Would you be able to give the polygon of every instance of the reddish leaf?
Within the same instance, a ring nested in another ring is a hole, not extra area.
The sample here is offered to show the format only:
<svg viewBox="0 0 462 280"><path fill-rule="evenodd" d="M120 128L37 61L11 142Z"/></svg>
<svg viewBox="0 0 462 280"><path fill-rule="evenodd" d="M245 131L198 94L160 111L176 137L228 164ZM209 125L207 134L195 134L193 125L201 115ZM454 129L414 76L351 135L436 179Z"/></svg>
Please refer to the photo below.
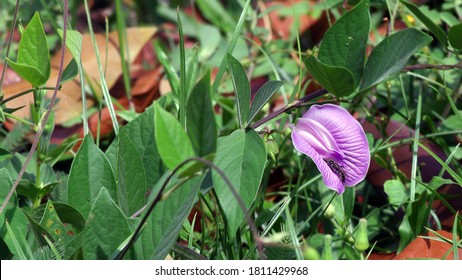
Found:
<svg viewBox="0 0 462 280"><path fill-rule="evenodd" d="M450 251L449 255L445 259L449 260L454 259L454 255L452 251L452 245L444 241L438 240L425 239L421 237L418 237L413 241L398 255L392 259L399 260L411 259L422 258L432 258L441 259ZM440 233L439 234L451 240L452 240L452 233L445 231L441 230L436 232ZM458 249L459 255L460 257L462 254L462 249ZM436 237L434 234L430 233L429 237L430 236Z"/></svg>
<svg viewBox="0 0 462 280"><path fill-rule="evenodd" d="M81 117L82 112L81 93L79 81L75 80L64 84L58 94L58 99L54 109L55 111L55 121L58 126L55 130L52 141L54 143L62 141L66 137L80 130L75 127L65 128L59 127L72 119ZM109 41L106 54L106 40L104 35L100 34L96 34L96 39L103 67L106 65L106 56L107 58L107 68L105 77L108 87L111 92L122 74L121 62L118 49L118 39L116 31L109 34ZM101 96L101 91L99 74L97 62L91 38L89 34L83 34L82 58L82 62L86 77L86 82L91 84L95 90L97 95ZM143 28L129 28L126 30L129 44L129 50L128 61L131 65L135 60L142 49L157 31L156 27L145 27ZM28 94L8 102L7 106L12 108L16 107L25 106L24 108L14 113L17 117L28 118L30 110L29 106L33 101L33 94ZM10 97L22 91L30 89L31 85L24 81L20 81L16 83L11 83L4 88L5 98ZM50 79L45 86L51 87L55 86L56 82L60 56L60 50L58 50L51 60L52 69ZM147 106L146 100L133 101L140 104L140 111ZM70 52L66 51L65 66L72 58ZM87 98L87 108L92 106L95 102L91 98ZM53 91L48 91L47 95L51 98ZM154 95L152 94L147 100L152 101ZM106 129L106 123L101 126ZM108 125L111 125L110 119ZM153 92L157 92L154 88Z"/></svg>

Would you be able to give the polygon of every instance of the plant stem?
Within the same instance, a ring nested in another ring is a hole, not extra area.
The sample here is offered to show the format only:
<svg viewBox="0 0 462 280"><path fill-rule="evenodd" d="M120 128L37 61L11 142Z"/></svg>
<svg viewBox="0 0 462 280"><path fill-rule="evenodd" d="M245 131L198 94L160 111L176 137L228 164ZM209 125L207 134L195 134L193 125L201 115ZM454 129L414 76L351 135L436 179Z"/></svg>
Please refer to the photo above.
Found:
<svg viewBox="0 0 462 280"><path fill-rule="evenodd" d="M5 104L10 101L20 97L24 95L34 91L37 90L53 90L56 88L54 87L41 87L37 88L32 88L21 92L12 96L1 101L0 102L0 106Z"/></svg>
<svg viewBox="0 0 462 280"><path fill-rule="evenodd" d="M33 123L21 118L9 113L5 112L4 111L4 115L8 118L10 118L22 123L30 127L35 131L39 130L38 129L37 125Z"/></svg>
<svg viewBox="0 0 462 280"><path fill-rule="evenodd" d="M106 100L109 113L112 123L114 131L116 135L119 133L119 126L116 114L112 103L111 98L102 67L101 57L96 40L95 32L94 34L93 30L93 26L91 20L88 2L87 0L84 0L84 4L87 20L89 31L94 50L96 55L96 59L100 76L100 81L104 99ZM62 47L65 48L65 46Z"/></svg>
<svg viewBox="0 0 462 280"><path fill-rule="evenodd" d="M164 197L164 192L170 181L177 172L185 165L190 162L195 161L202 163L208 166L213 169L221 176L238 203L238 204L241 209L245 214L244 220L246 219L253 236L257 244L260 254L262 254L263 250L263 245L262 241L258 235L257 229L254 224L247 208L237 192L236 192L235 188L229 179L220 168L219 168L212 162L202 158L194 157L185 160L178 165L167 178L161 187L158 193L147 209L139 224L131 236L128 240L127 244L115 255L114 259L121 260L132 246L139 236L148 218L151 214L155 207Z"/></svg>
<svg viewBox="0 0 462 280"><path fill-rule="evenodd" d="M252 129L256 129L266 123L284 113L287 113L293 110L303 106L305 102L321 96L328 92L324 89L321 89L316 91L301 98L295 102L286 106L286 107L280 109L274 112L254 123L251 127Z"/></svg>
<svg viewBox="0 0 462 280"><path fill-rule="evenodd" d="M7 48L6 50L5 57L8 57L12 40L13 35L17 17L19 6L19 0L16 0L16 4L15 9L13 16L13 20L12 24L8 38ZM5 63L2 70L2 74L0 78L0 100L3 99L4 94L3 93L2 89L7 66L7 62L5 59ZM3 103L0 104L1 106Z"/></svg>
<svg viewBox="0 0 462 280"><path fill-rule="evenodd" d="M60 61L57 80L53 95L51 99L50 103L44 116L41 120L37 133L36 133L33 141L32 146L20 171L14 183L2 204L0 208L0 213L2 213L9 201L13 195L21 179L24 174L29 163L33 156L37 148L38 143L43 132L45 128L52 109L55 103L57 94L61 80L62 74L64 67L64 59L66 47L67 30L67 26L65 23L63 27L62 45ZM64 0L64 11L63 22L66 23L68 16L68 0Z"/></svg>

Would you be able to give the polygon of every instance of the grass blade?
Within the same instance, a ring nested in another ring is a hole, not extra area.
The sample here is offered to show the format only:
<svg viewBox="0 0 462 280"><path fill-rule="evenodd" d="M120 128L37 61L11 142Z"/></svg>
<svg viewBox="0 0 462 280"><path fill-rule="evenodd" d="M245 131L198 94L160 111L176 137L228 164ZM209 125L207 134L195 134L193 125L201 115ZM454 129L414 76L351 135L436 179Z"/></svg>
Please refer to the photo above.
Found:
<svg viewBox="0 0 462 280"><path fill-rule="evenodd" d="M247 0L244 5L243 10L236 26L232 37L227 49L223 58L216 76L212 86L212 94L216 94L219 84L220 84L226 69L227 62L226 61L226 55L233 52L235 46L238 39L240 35L240 33L244 24L245 18L246 15L250 6L251 0Z"/></svg>
<svg viewBox="0 0 462 280"><path fill-rule="evenodd" d="M416 191L416 181L417 167L417 163L418 147L419 143L420 125L421 121L422 103L422 88L420 88L418 96L417 106L416 119L415 129L414 136L413 155L412 160L411 179L410 192L410 200L412 203L415 199Z"/></svg>
<svg viewBox="0 0 462 280"><path fill-rule="evenodd" d="M187 82L185 54L184 37L182 24L181 19L179 12L179 7L177 10L177 16L179 33L180 45L180 76L179 99L179 120L181 125L186 129L186 113L187 87Z"/></svg>
<svg viewBox="0 0 462 280"><path fill-rule="evenodd" d="M117 119L109 91L104 74L100 57L99 50L96 44L96 38L93 29L91 21L89 8L87 0L84 0L86 14L87 16L88 25L94 49L96 56L100 78L101 85L103 93L104 98L106 101L110 116L115 134L117 135L119 131L119 127Z"/></svg>
<svg viewBox="0 0 462 280"><path fill-rule="evenodd" d="M424 145L420 143L417 144L428 153L436 160L440 163L445 170L455 179L460 186L462 186L462 177L459 175L452 169L440 158L432 151Z"/></svg>
<svg viewBox="0 0 462 280"><path fill-rule="evenodd" d="M15 235L8 221L7 220L5 224L6 226L7 232L11 240L16 252L17 252L17 256L22 260L27 260L26 254L23 250L15 236Z"/></svg>

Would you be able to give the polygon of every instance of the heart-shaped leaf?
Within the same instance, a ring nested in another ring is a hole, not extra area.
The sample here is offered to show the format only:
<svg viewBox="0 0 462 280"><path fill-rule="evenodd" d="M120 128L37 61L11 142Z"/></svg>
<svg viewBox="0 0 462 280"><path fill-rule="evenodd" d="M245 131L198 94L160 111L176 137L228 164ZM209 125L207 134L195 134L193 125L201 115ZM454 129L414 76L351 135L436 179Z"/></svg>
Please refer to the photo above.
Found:
<svg viewBox="0 0 462 280"><path fill-rule="evenodd" d="M269 81L263 85L257 92L255 96L251 106L249 119L248 121L249 125L250 123L257 114L276 92L284 83L285 82L279 81Z"/></svg>
<svg viewBox="0 0 462 280"><path fill-rule="evenodd" d="M304 60L305 65L312 76L327 90L338 97L346 96L352 93L355 89L355 83L353 75L347 68L335 66L330 66L320 61L314 57L310 56Z"/></svg>
<svg viewBox="0 0 462 280"><path fill-rule="evenodd" d="M195 151L198 156L205 156L215 152L217 140L217 129L210 91L210 72L208 72L196 85L193 89L189 97L187 104L187 116L188 134Z"/></svg>
<svg viewBox="0 0 462 280"><path fill-rule="evenodd" d="M173 169L183 161L187 159L195 156L195 154L190 139L181 125L173 115L166 111L156 102L154 106L155 108L155 137L158 150L163 162L169 169Z"/></svg>
<svg viewBox="0 0 462 280"><path fill-rule="evenodd" d="M319 49L318 60L330 66L335 66L347 68L353 74L355 88L359 83L363 72L366 46L369 34L370 26L369 1L363 0L334 23L325 34Z"/></svg>
<svg viewBox="0 0 462 280"><path fill-rule="evenodd" d="M239 121L241 128L244 128L247 121L249 117L250 103L250 85L245 71L241 63L230 54L228 52L227 57L228 68L231 75L235 91L237 101L237 105Z"/></svg>
<svg viewBox="0 0 462 280"><path fill-rule="evenodd" d="M451 46L457 49L462 50L462 23L455 25L450 28L448 33L449 39Z"/></svg>
<svg viewBox="0 0 462 280"><path fill-rule="evenodd" d="M103 187L95 199L88 217L83 238L83 256L85 260L107 259L111 258L121 244L131 233L129 225L127 220L122 212L112 199L107 189Z"/></svg>
<svg viewBox="0 0 462 280"><path fill-rule="evenodd" d="M393 77L399 73L405 65L408 59L418 50L432 41L432 38L419 30L411 28L397 32L387 37L374 48L368 59L364 70L364 74L360 86L360 90L364 91L383 81Z"/></svg>
<svg viewBox="0 0 462 280"><path fill-rule="evenodd" d="M110 193L112 197L116 198L116 184L112 168L108 160L102 151L94 144L92 136L86 135L84 140L72 164L68 180L68 202L82 213L86 217L88 216L91 206L102 187L106 188L106 191Z"/></svg>
<svg viewBox="0 0 462 280"><path fill-rule="evenodd" d="M263 174L266 163L266 150L263 141L255 131L251 130L245 131L240 129L235 131L230 135L219 138L216 156L214 162L224 173L231 183L247 208L251 206L255 198L262 179ZM240 208L236 198L220 174L213 170L212 175L215 190L220 204L224 212L228 226L228 232L231 239L235 237L236 232L240 225L246 213Z"/></svg>
<svg viewBox="0 0 462 280"><path fill-rule="evenodd" d="M440 27L436 24L419 9L419 7L414 4L407 1L401 0L399 1L404 5L432 32L445 48L446 47L448 46L448 37L441 27Z"/></svg>
<svg viewBox="0 0 462 280"><path fill-rule="evenodd" d="M36 12L27 26L22 35L22 37L18 47L18 54L16 63L7 58L8 63L15 72L24 79L31 83L35 88L46 83L50 75L50 58L45 34L41 20L38 12Z"/></svg>
<svg viewBox="0 0 462 280"><path fill-rule="evenodd" d="M142 158L135 144L125 130L121 130L118 136L119 144L118 142L117 165L117 189L119 205L126 216L130 216L140 209L145 205L145 196L147 189L147 183L146 174Z"/></svg>
<svg viewBox="0 0 462 280"><path fill-rule="evenodd" d="M184 221L190 212L192 207L196 200L203 176L199 176L182 183L181 187L170 193L168 197L157 204L147 221L146 226L134 247L141 248L136 252L140 254L139 258L144 259L164 259L170 251L175 241L177 240L179 232L183 226ZM178 180L172 180L164 192L167 192L177 185ZM160 186L165 180L166 176L160 180L158 185L152 190L152 194L157 194Z"/></svg>

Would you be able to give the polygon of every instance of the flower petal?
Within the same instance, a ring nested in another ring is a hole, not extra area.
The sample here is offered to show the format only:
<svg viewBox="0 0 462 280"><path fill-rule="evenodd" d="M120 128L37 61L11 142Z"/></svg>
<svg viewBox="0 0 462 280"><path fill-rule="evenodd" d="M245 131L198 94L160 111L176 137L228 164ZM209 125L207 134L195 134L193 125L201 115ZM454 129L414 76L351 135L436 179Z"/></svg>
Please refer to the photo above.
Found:
<svg viewBox="0 0 462 280"><path fill-rule="evenodd" d="M295 148L300 152L310 157L316 165L323 177L323 180L326 186L331 189L337 191L340 195L344 190L344 186L340 179L331 169L325 161L320 155L302 135L300 135L299 130L295 127L293 127L292 136L292 140Z"/></svg>
<svg viewBox="0 0 462 280"><path fill-rule="evenodd" d="M344 186L353 186L360 182L365 178L370 162L370 154L367 139L363 129L357 120L346 110L339 106L331 104L313 105L297 123L297 125L292 127L292 138L294 146L298 151L305 154L311 158L323 176L324 182L328 188L335 190L341 194L344 190Z"/></svg>
<svg viewBox="0 0 462 280"><path fill-rule="evenodd" d="M342 167L345 173L345 186L353 186L360 182L365 178L370 162L370 154L367 140L363 128L355 118L345 109L339 106L331 104L313 105L303 117L315 120L325 127L331 134L335 140L339 148L345 156L343 160L337 163Z"/></svg>
<svg viewBox="0 0 462 280"><path fill-rule="evenodd" d="M329 131L321 124L315 120L306 118L298 119L296 126L299 135L303 137L323 158L332 158L338 161L344 158L343 154L337 145L335 140Z"/></svg>

